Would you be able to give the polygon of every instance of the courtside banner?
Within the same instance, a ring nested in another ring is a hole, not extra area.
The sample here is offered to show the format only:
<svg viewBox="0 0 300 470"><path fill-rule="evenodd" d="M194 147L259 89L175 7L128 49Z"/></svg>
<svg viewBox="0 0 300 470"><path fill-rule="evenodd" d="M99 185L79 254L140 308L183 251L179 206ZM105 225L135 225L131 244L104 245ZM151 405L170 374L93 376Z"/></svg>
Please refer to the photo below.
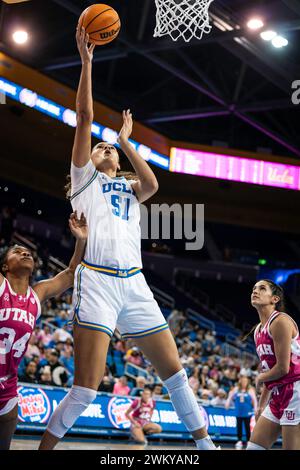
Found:
<svg viewBox="0 0 300 470"><path fill-rule="evenodd" d="M96 399L78 419L70 432L74 434L115 435L125 435L129 434L130 423L124 414L134 398L126 396L118 396L105 393L98 393ZM52 413L66 394L68 389L27 384L20 384L18 389L19 397L19 420L18 429L31 431L44 430ZM227 410L219 407L203 406L199 405L204 417L209 433L216 438L227 437L232 438L236 437L236 418L233 409ZM179 439L188 439L189 435L174 410L171 402L166 400L156 400L156 408L154 412L152 421L160 424L163 430L160 437Z"/></svg>

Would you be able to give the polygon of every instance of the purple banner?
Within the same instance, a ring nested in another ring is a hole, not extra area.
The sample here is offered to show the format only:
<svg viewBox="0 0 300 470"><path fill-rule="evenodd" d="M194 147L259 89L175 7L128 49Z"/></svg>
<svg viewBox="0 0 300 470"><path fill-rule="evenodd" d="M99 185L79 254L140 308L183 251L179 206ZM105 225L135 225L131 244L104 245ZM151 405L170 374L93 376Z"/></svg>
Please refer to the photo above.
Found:
<svg viewBox="0 0 300 470"><path fill-rule="evenodd" d="M300 190L300 167L273 162L243 158L239 157L198 151L187 149L171 148L170 171L181 173L247 183L296 190Z"/></svg>

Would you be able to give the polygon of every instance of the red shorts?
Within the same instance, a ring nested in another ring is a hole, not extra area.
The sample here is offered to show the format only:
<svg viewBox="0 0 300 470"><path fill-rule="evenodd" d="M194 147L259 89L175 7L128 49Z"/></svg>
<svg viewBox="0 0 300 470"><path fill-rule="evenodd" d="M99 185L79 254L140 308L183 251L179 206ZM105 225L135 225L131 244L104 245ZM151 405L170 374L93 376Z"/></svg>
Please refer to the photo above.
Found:
<svg viewBox="0 0 300 470"><path fill-rule="evenodd" d="M15 406L18 402L17 381L17 376L13 376L8 379L2 382L0 380L0 416L9 413Z"/></svg>
<svg viewBox="0 0 300 470"><path fill-rule="evenodd" d="M147 424L149 424L150 421L143 419L138 418L134 418L135 420L136 421L140 424L142 428Z"/></svg>
<svg viewBox="0 0 300 470"><path fill-rule="evenodd" d="M279 387L275 387L272 389L271 396L269 403L263 412L262 416L278 424L283 425L298 425L300 422L300 381L290 383Z"/></svg>

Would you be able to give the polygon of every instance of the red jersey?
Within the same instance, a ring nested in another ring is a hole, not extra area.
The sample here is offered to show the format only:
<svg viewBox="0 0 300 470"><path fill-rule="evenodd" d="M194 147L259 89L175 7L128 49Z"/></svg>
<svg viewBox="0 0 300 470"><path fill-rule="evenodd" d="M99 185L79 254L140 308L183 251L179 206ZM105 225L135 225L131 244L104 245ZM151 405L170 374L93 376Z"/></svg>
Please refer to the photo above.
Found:
<svg viewBox="0 0 300 470"><path fill-rule="evenodd" d="M36 321L39 317L41 313L41 308L39 299L33 289L29 286L25 296L16 294L12 289L7 279L5 277L0 289L0 408L9 400L17 396L17 379L18 367L26 351L29 339L35 327Z"/></svg>
<svg viewBox="0 0 300 470"><path fill-rule="evenodd" d="M133 410L132 415L132 417L146 425L146 422L150 422L151 420L152 413L155 407L155 402L151 399L146 403L142 401L142 398L136 398L131 405Z"/></svg>
<svg viewBox="0 0 300 470"><path fill-rule="evenodd" d="M292 320L296 327L297 331L297 335L291 340L291 355L289 372L284 376L276 380L264 383L269 391L276 386L281 386L286 384L295 382L300 380L300 341L298 328L294 320L288 315L282 312L274 311L263 328L260 323L256 328L254 334L254 339L257 353L260 359L262 368L262 372L272 369L276 363L276 359L273 339L270 330L270 326L273 320L280 315L285 315Z"/></svg>

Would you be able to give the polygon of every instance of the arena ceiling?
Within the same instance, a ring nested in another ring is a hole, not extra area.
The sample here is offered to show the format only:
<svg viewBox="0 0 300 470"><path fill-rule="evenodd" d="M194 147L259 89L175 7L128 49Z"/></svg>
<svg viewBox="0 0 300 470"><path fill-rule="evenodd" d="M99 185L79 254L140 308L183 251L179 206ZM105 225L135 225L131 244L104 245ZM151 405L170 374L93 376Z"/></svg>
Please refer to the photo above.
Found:
<svg viewBox="0 0 300 470"><path fill-rule="evenodd" d="M168 38L152 38L155 22L155 0L105 0L120 13L122 28L119 38L109 45L97 48L94 55L94 98L119 111L129 106L138 120L173 139L210 145L214 141L227 142L230 147L251 150L261 147L270 148L274 154L300 157L299 106L293 104L291 99L293 82L300 79L299 49L300 33L300 4L298 0L214 0L211 6L212 19L215 23L211 33L202 39L186 43L182 41L174 42ZM1 4L0 37L0 50L73 88L77 87L80 71L80 61L76 48L74 34L78 18L83 9L96 1L68 0L34 0L14 5ZM290 41L287 47L278 50L261 40L258 34L249 31L246 26L247 20L254 14L263 17L267 26L275 28ZM16 26L26 27L31 35L30 46L20 50L11 43L11 30ZM221 31L215 24L225 25L226 31Z"/></svg>

